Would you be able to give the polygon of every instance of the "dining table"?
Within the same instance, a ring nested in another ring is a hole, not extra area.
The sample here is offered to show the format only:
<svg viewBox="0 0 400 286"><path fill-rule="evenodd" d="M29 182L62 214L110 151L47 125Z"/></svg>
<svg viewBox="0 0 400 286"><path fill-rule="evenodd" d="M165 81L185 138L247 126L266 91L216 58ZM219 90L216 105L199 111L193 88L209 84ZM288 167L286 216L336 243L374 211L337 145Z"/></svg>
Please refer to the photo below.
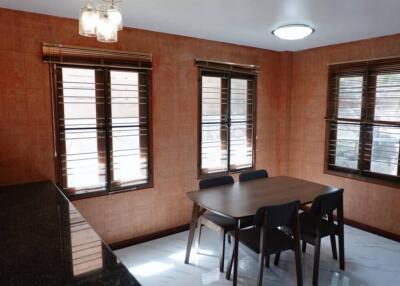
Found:
<svg viewBox="0 0 400 286"><path fill-rule="evenodd" d="M282 204L297 200L303 205L309 204L319 195L336 191L340 188L338 188L287 176L278 176L253 180L226 185L188 192L187 196L193 203L193 207L185 258L185 263L188 264L193 243L198 219L202 213L203 209L207 210L232 219L235 221L233 248L233 273L232 282L234 286L237 286L239 247L239 241L240 221L246 218L252 217L260 207ZM340 265L344 265L344 253L343 224L339 224L339 244ZM343 216L343 201L341 201L338 211L338 215ZM225 277L229 279L228 270Z"/></svg>

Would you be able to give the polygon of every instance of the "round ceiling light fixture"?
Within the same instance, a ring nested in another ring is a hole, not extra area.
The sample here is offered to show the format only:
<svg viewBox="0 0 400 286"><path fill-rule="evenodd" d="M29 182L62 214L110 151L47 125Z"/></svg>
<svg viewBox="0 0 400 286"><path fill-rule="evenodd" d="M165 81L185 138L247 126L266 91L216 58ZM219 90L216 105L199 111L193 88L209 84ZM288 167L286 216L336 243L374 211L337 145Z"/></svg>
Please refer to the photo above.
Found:
<svg viewBox="0 0 400 286"><path fill-rule="evenodd" d="M307 25L303 24L289 24L291 25L287 25L281 26L272 31L272 34L276 36L281 39L288 40L297 40L302 39L312 34L315 30L311 27Z"/></svg>

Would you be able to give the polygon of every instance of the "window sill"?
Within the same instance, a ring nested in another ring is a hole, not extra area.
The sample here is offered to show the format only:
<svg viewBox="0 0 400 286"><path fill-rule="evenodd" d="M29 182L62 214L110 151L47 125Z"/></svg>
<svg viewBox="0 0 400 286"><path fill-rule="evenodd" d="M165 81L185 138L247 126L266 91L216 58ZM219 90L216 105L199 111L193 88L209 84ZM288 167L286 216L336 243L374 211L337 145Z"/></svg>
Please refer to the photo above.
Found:
<svg viewBox="0 0 400 286"><path fill-rule="evenodd" d="M256 169L253 167L249 167L247 168L239 169L223 172L208 173L202 174L199 170L198 178L199 180L213 177L226 175L237 174L247 171L254 170Z"/></svg>
<svg viewBox="0 0 400 286"><path fill-rule="evenodd" d="M97 197L113 195L140 190L149 189L154 187L154 183L147 183L149 184L145 184L138 186L132 186L115 190L109 192L105 191L98 191L90 193L82 194L69 194L63 193L72 201L74 201L83 199L87 199Z"/></svg>
<svg viewBox="0 0 400 286"><path fill-rule="evenodd" d="M362 176L358 174L350 173L345 172L336 170L328 169L324 169L324 174L336 176L359 181L366 183L374 184L379 185L395 188L400 188L400 180L399 182L390 180L382 179L384 178L370 177ZM376 175L379 176L379 174Z"/></svg>

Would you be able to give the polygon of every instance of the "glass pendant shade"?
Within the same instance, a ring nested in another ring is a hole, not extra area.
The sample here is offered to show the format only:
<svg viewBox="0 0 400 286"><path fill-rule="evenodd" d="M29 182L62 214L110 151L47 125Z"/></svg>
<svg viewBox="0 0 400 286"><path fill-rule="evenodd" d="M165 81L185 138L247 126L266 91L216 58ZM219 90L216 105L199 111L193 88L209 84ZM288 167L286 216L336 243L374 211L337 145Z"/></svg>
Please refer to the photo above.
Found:
<svg viewBox="0 0 400 286"><path fill-rule="evenodd" d="M100 15L99 18L97 26L97 39L98 41L108 43L117 42L118 38L118 28L115 24L111 17L109 15L107 11L105 12L99 12Z"/></svg>
<svg viewBox="0 0 400 286"><path fill-rule="evenodd" d="M107 11L109 17L117 27L117 30L120 31L121 31L123 26L122 23L122 17L121 13L118 8L117 6L111 5Z"/></svg>
<svg viewBox="0 0 400 286"><path fill-rule="evenodd" d="M96 37L96 29L98 21L98 14L96 10L90 4L86 4L81 10L79 21L79 34L83 36L94 37Z"/></svg>

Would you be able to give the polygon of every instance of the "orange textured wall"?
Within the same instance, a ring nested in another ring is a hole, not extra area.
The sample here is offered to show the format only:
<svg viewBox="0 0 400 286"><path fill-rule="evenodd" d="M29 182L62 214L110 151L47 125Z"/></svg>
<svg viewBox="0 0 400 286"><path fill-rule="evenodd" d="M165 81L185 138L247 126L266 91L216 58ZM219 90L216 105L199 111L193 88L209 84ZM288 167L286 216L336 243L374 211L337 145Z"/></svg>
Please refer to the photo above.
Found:
<svg viewBox="0 0 400 286"><path fill-rule="evenodd" d="M400 234L400 190L323 174L326 92L328 63L400 55L400 35L392 36L292 53L270 51L191 38L133 29L124 29L117 44L102 44L93 39L81 37L77 34L78 23L74 20L29 13L0 9L0 150L0 185L11 184L55 178L51 99L48 66L41 60L41 42L47 42L151 53L154 61L153 80L153 116L154 188L76 201L77 206L104 239L110 243L121 241L185 224L190 220L191 204L184 194L197 188L197 105L198 99L197 70L194 64L194 58L203 58L261 65L257 89L257 168L267 168L271 175L286 174L345 188L345 217L388 231Z"/></svg>
<svg viewBox="0 0 400 286"><path fill-rule="evenodd" d="M290 99L289 140L289 175L344 188L345 192L344 201L346 218L400 235L400 190L392 188L324 174L325 126L327 92L328 64L336 62L362 60L383 57L400 56L400 34L389 37L385 37L313 49L293 53L292 72L292 90Z"/></svg>
<svg viewBox="0 0 400 286"><path fill-rule="evenodd" d="M153 114L154 188L76 201L76 205L105 240L112 243L186 224L190 221L191 205L184 193L197 188L197 106L198 100L197 69L193 62L195 58L211 59L261 65L257 88L257 168L267 168L272 175L283 174L286 170L284 143L287 125L285 120L287 92L286 78L289 74L288 54L191 38L133 29L124 29L117 44L100 44L96 40L78 36L78 21L48 16L0 9L0 139L0 185L11 184L55 178L51 99L48 67L41 59L41 43L46 42L142 52L153 54Z"/></svg>

